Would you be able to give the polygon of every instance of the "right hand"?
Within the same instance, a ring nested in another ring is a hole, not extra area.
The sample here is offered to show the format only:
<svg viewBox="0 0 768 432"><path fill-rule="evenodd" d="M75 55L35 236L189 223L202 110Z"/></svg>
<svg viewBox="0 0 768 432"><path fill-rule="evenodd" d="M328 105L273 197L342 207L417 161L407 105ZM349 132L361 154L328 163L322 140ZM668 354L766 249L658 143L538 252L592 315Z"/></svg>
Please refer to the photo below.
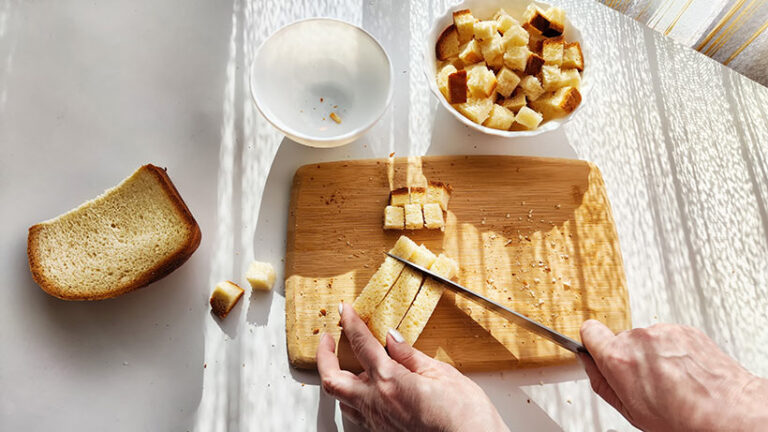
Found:
<svg viewBox="0 0 768 432"><path fill-rule="evenodd" d="M646 431L755 430L768 428L768 381L751 374L718 348L716 344L700 330L685 326L662 324L622 332L616 335L599 321L588 320L581 327L581 339L592 357L581 355L594 391L615 408L635 426Z"/></svg>

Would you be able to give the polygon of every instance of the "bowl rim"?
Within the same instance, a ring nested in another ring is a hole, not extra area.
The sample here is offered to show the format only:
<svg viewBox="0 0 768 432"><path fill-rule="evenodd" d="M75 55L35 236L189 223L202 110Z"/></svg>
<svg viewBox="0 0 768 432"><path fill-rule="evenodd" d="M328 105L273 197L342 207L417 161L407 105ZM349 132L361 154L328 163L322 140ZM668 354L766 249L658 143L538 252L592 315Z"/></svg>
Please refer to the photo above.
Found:
<svg viewBox="0 0 768 432"><path fill-rule="evenodd" d="M433 35L439 37L438 26L452 11L466 8L468 2L472 4L473 0L463 0L456 4L446 6L443 12L435 17L426 35L424 47L422 51L422 70L428 81L430 90L444 108L462 123L483 133L505 138L530 137L556 130L571 119L575 113L579 111L585 103L586 97L592 85L588 80L588 86L579 89L582 96L582 101L577 108L566 116L548 121L543 125L533 130L510 131L491 128L473 122L460 113L447 101L438 88L431 70L430 58L435 49L436 40L431 40ZM583 32L574 24L566 14L566 26L578 32L583 43ZM536 0L529 0L528 4L533 3L540 7L547 7L552 5ZM589 47L582 45L582 53L586 63Z"/></svg>
<svg viewBox="0 0 768 432"><path fill-rule="evenodd" d="M259 112L271 125L290 138L305 143L315 143L330 144L338 142L337 147L346 144L354 140L366 132L378 122L390 106L394 89L394 69L389 55L377 38L361 27L342 19L330 17L308 17L291 22L280 27L263 40L254 52L254 55L248 70L248 83L251 100ZM383 55L388 66L389 82L385 102L380 112L369 122L346 133L329 137L318 137L305 134L287 127L279 126L275 117L266 113L259 101L254 88L254 71L260 54L268 42L281 32L286 31L292 27L311 21L329 21L345 25L361 32L370 39Z"/></svg>

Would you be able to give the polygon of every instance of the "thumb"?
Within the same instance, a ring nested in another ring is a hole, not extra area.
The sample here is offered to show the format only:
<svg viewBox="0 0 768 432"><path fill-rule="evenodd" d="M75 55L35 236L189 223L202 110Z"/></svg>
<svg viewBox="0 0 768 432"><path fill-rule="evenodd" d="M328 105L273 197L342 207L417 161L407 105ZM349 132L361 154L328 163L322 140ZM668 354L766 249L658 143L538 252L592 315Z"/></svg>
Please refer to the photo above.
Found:
<svg viewBox="0 0 768 432"><path fill-rule="evenodd" d="M419 373L429 367L434 360L418 350L414 348L406 342L401 334L395 329L390 329L387 335L386 342L386 348L391 358L404 366L412 372Z"/></svg>
<svg viewBox="0 0 768 432"><path fill-rule="evenodd" d="M592 319L583 322L580 330L582 342L587 350L595 361L597 366L602 369L603 359L607 346L615 336L611 330L599 321Z"/></svg>

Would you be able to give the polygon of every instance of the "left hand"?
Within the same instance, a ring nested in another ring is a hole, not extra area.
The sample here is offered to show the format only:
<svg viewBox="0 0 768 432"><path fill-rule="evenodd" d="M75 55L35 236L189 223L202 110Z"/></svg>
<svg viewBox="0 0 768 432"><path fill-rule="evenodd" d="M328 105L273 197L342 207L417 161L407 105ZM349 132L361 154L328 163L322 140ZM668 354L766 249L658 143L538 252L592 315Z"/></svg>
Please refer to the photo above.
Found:
<svg viewBox="0 0 768 432"><path fill-rule="evenodd" d="M327 334L322 335L317 352L317 363L324 391L340 401L342 413L351 421L372 430L393 431L408 431L412 430L429 431L508 431L496 409L481 388L450 365L431 358L407 344L395 329L387 335L387 350L377 341L351 306L347 305L342 309L341 322L344 333L350 341L351 349L364 369L359 375L340 369L333 338Z"/></svg>

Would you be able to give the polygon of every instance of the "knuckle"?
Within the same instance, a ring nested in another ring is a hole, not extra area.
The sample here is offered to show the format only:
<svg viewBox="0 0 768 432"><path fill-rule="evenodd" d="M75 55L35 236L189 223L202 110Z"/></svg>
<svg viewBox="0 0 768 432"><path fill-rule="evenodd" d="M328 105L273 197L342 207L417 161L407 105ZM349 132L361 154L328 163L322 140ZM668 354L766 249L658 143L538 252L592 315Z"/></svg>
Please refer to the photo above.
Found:
<svg viewBox="0 0 768 432"><path fill-rule="evenodd" d="M338 391L338 382L331 376L323 376L321 382L322 387L326 394L333 396L337 395Z"/></svg>

